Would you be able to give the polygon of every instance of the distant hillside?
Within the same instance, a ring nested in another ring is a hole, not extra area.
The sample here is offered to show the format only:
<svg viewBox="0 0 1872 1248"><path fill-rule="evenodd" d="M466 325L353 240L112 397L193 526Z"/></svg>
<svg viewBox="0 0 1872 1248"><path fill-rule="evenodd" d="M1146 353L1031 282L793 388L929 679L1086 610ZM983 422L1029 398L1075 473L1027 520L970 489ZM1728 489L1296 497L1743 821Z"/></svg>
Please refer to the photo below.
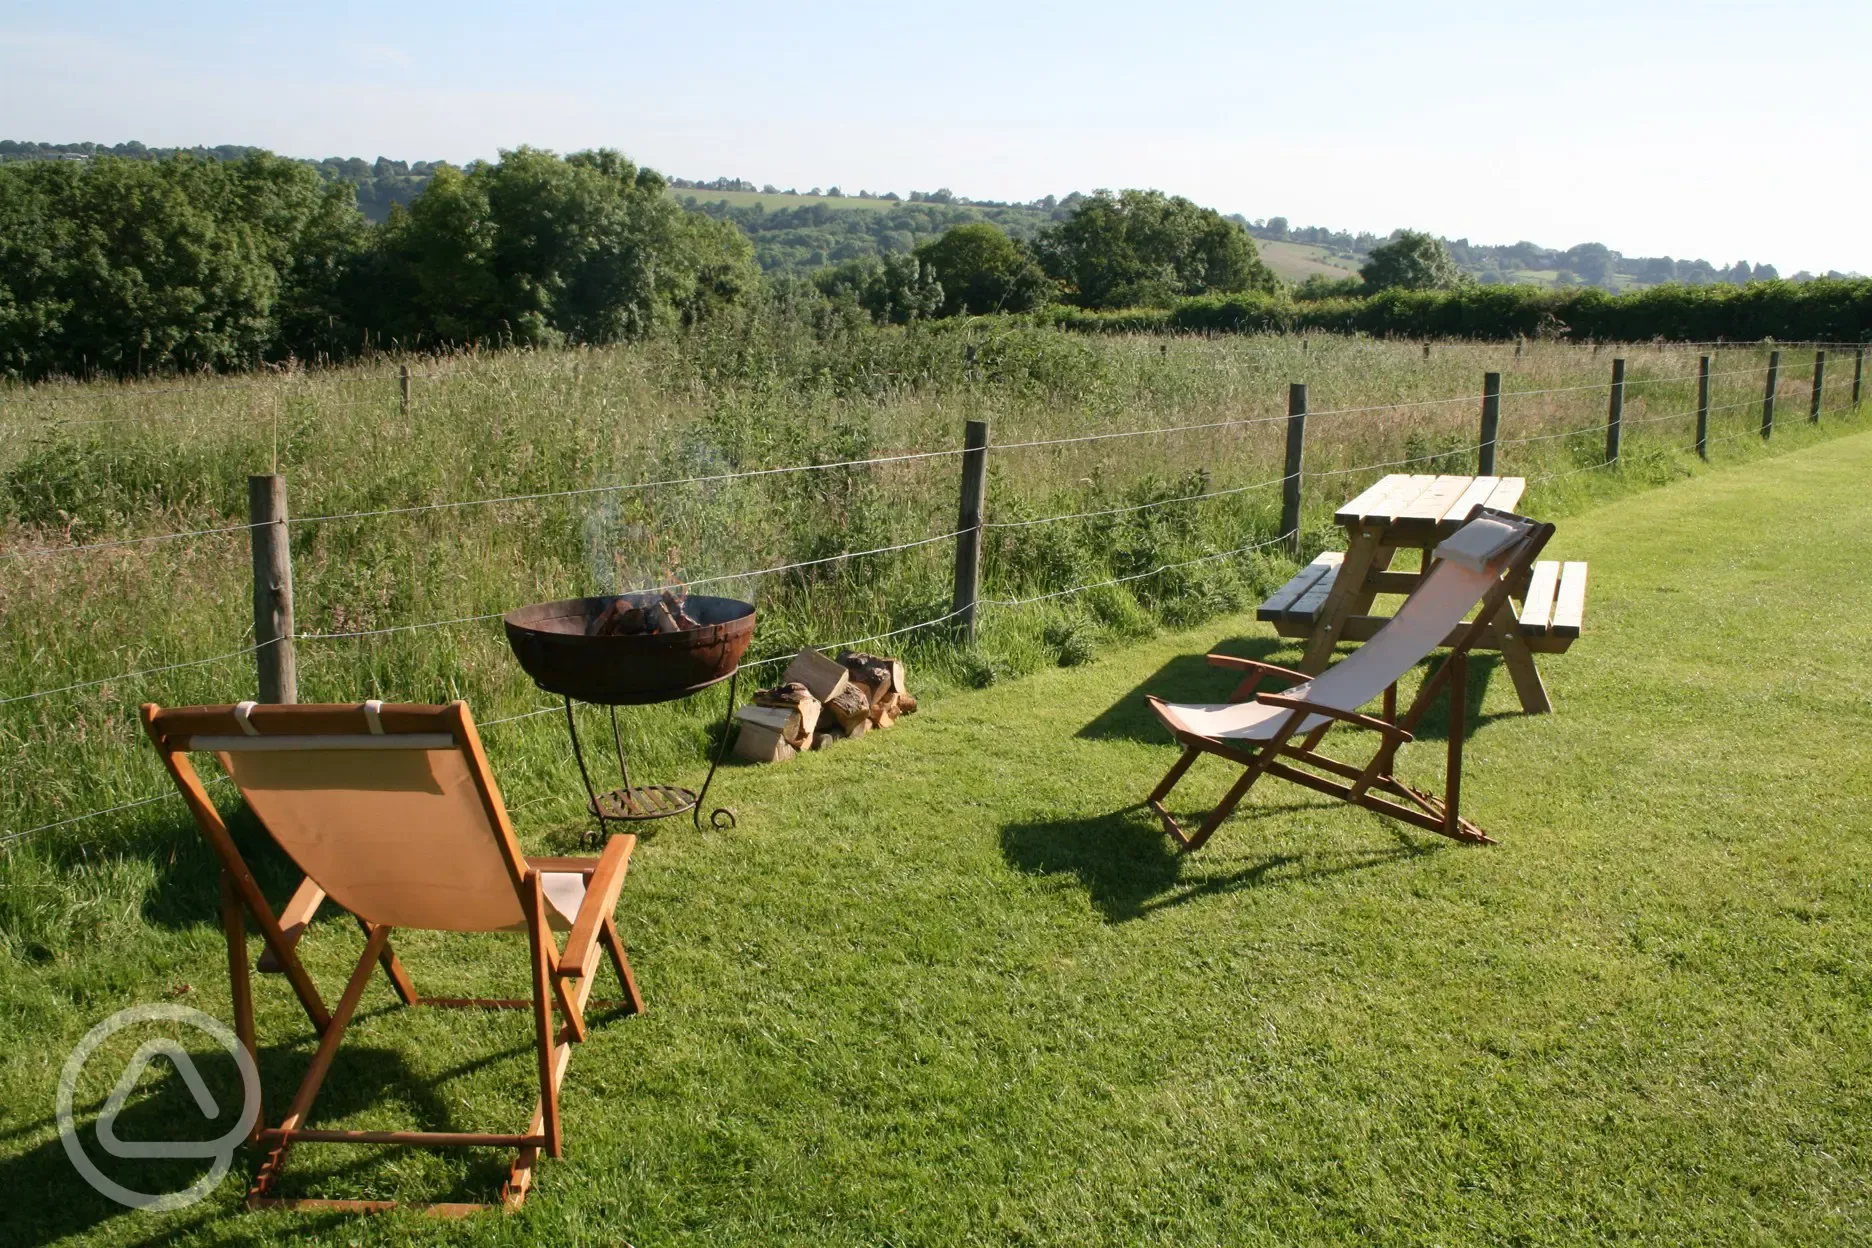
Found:
<svg viewBox="0 0 1872 1248"><path fill-rule="evenodd" d="M970 200L943 189L900 197L893 192L843 192L840 187L778 188L729 177L706 182L672 177L669 193L687 208L736 224L752 238L757 261L766 272L804 272L864 257L904 254L957 224L987 220L1020 239L1069 214L1082 196L1048 197L1027 203ZM1476 244L1462 238L1444 240L1460 268L1483 284L1512 284L1559 288L1590 285L1619 292L1674 282L1689 284L1742 283L1781 276L1773 265L1740 261L1723 267L1704 260L1626 256L1596 242L1556 250L1526 241L1503 245ZM1389 236L1292 225L1283 217L1249 219L1231 215L1250 232L1267 265L1288 282L1355 277L1370 250ZM303 160L326 179L355 185L360 212L373 223L385 220L393 204L409 204L421 191L440 162L327 157ZM257 149L238 145L157 149L134 142L115 145L0 140L0 160L82 160L103 154L131 159L163 159L182 151L205 159L233 160ZM1808 280L1816 275L1802 271L1793 280ZM1849 276L1833 269L1823 276Z"/></svg>

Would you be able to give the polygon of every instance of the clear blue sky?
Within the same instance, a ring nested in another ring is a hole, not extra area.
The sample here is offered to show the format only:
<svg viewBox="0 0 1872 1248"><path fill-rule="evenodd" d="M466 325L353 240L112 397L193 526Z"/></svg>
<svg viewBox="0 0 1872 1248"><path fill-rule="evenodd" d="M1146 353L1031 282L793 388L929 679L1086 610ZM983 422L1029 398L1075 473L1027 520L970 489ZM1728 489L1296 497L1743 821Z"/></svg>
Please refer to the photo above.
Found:
<svg viewBox="0 0 1872 1248"><path fill-rule="evenodd" d="M1093 187L1156 186L1244 215L1381 232L1408 225L1482 242L1605 243L1623 252L1871 272L1872 1L1577 1L1561 4L1328 2L1305 5L1155 3L839 5L717 4L232 3L204 0L184 6L102 0L15 0L0 9L0 138L261 145L292 155L472 159L523 143L563 150L609 145L672 175L903 192L947 186L974 198L1023 199Z"/></svg>

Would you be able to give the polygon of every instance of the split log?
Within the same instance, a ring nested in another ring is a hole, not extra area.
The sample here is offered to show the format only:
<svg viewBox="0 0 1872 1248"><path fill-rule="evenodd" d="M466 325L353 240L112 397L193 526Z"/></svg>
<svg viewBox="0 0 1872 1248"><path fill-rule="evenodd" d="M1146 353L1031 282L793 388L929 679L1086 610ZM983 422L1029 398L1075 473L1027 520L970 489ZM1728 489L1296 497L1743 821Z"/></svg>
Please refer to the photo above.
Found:
<svg viewBox="0 0 1872 1248"><path fill-rule="evenodd" d="M784 762L795 757L796 749L778 733L757 723L742 720L734 749L736 757L759 763Z"/></svg>
<svg viewBox="0 0 1872 1248"><path fill-rule="evenodd" d="M588 628L588 636L639 635L646 631L646 618L643 609L620 597L608 604Z"/></svg>
<svg viewBox="0 0 1872 1248"><path fill-rule="evenodd" d="M839 654L837 661L853 673L853 677L869 683L874 681L883 687L878 692L906 693L904 665L898 658L846 651ZM874 669L882 669L884 675L880 681ZM860 671L867 673L862 677L858 676Z"/></svg>
<svg viewBox="0 0 1872 1248"><path fill-rule="evenodd" d="M759 707L796 711L801 721L797 736L789 738L797 745L808 742L815 731L821 715L821 702L809 692L804 684L793 682L756 692L753 703Z"/></svg>
<svg viewBox="0 0 1872 1248"><path fill-rule="evenodd" d="M813 696L823 703L833 700L849 685L850 677L844 666L811 649L803 649L791 661L782 676L783 683L795 682L804 686Z"/></svg>
<svg viewBox="0 0 1872 1248"><path fill-rule="evenodd" d="M747 728L752 727L770 732L789 742L800 739L801 716L797 708L752 705L743 707L735 714L745 733Z"/></svg>
<svg viewBox="0 0 1872 1248"><path fill-rule="evenodd" d="M860 735L856 730L858 725L868 725L871 707L869 698L864 689L848 682L845 687L835 696L826 700L824 706L848 735Z"/></svg>
<svg viewBox="0 0 1872 1248"><path fill-rule="evenodd" d="M690 631L701 627L701 623L685 612L686 595L676 596L665 590L661 595L660 604L668 613L675 626L675 631Z"/></svg>

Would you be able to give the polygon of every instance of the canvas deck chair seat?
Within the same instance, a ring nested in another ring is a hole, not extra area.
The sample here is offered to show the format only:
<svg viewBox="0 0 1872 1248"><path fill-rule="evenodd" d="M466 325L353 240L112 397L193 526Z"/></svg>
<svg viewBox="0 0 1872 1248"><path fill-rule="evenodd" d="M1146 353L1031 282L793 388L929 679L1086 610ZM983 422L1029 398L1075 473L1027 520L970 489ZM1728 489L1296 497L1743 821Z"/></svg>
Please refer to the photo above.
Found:
<svg viewBox="0 0 1872 1248"><path fill-rule="evenodd" d="M1147 800L1171 838L1187 851L1204 844L1264 774L1270 774L1457 840L1488 843L1493 839L1459 814L1468 653L1495 620L1512 586L1522 583L1554 528L1510 513L1479 510L1462 529L1438 546L1427 575L1392 619L1359 649L1316 677L1257 661L1216 654L1208 656L1213 665L1242 671L1245 677L1228 704L1174 704L1150 696L1147 702L1185 750ZM1394 758L1438 696L1446 694L1451 706L1444 792L1437 796L1405 785L1393 775ZM1163 803L1184 775L1204 753L1243 765L1244 773L1194 832L1187 832ZM1361 766L1325 755L1317 747L1335 724L1376 733L1376 750ZM1396 716L1397 681L1454 637L1448 657L1424 683L1401 721ZM1255 693L1268 676L1294 682L1283 693ZM1377 716L1360 711L1376 700L1383 704Z"/></svg>
<svg viewBox="0 0 1872 1248"><path fill-rule="evenodd" d="M501 1198L510 1208L524 1201L539 1154L562 1155L559 1096L572 1044L586 1038L585 1013L601 958L607 955L623 987L623 1008L643 1009L613 916L636 838L614 836L598 858L528 858L521 853L466 705L388 705L373 701L358 705L235 705L141 710L144 726L221 864L222 904L238 1038L252 1056L256 1047L245 921L251 916L266 946L259 968L284 974L321 1038L291 1107L276 1127L261 1114L252 1141L268 1150L247 1198L249 1204L363 1210L387 1209L390 1202L280 1199L276 1188L294 1142L512 1148L518 1150ZM509 1132L320 1130L307 1126L310 1109L366 988L380 966L405 1005L529 1010L532 1014L541 1097L526 1130ZM455 932L524 933L533 995L520 1000L420 997L389 942L397 928ZM270 835L306 876L283 913L273 913L201 783L191 755L213 754ZM364 931L365 947L335 1008L328 1009L295 951L314 913L326 898L353 914ZM482 1205L430 1205L432 1212L458 1215Z"/></svg>

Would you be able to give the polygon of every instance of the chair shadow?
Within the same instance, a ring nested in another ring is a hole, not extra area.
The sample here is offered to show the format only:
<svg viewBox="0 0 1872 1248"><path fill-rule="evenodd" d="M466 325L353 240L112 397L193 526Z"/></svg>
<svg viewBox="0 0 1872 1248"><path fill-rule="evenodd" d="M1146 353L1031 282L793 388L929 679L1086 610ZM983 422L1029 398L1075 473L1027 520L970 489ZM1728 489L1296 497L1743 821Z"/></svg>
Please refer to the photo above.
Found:
<svg viewBox="0 0 1872 1248"><path fill-rule="evenodd" d="M1030 821L1003 825L1001 839L1004 858L1014 868L1036 875L1072 875L1110 923L1122 923L1208 896L1254 888L1277 887L1317 880L1440 852L1446 846L1418 839L1392 828L1393 845L1371 851L1286 853L1269 855L1238 871L1186 880L1184 865L1192 860L1169 841L1153 812L1142 804L1083 818ZM1328 799L1257 806L1244 813L1250 816L1338 806ZM1239 815L1230 824L1252 821Z"/></svg>
<svg viewBox="0 0 1872 1248"><path fill-rule="evenodd" d="M1210 703L1224 702L1241 682L1242 674L1209 665L1204 654L1178 655L1122 696L1074 734L1081 739L1162 743L1169 735L1145 702L1146 695L1155 695L1169 702ZM1521 715L1520 709L1487 713L1483 708L1491 682L1502 667L1501 655L1491 652L1471 654L1465 698L1464 740L1469 740L1480 727L1497 719ZM1266 635L1229 638L1215 644L1214 652L1290 667L1300 658L1299 647L1290 640ZM1450 720L1448 698L1440 695L1426 711L1413 734L1419 740L1447 740ZM1418 665L1418 683L1428 678L1445 656L1439 651ZM1271 680L1264 688L1272 692L1285 686ZM1351 651L1341 650L1334 661L1341 662Z"/></svg>
<svg viewBox="0 0 1872 1248"><path fill-rule="evenodd" d="M419 1076L396 1048L343 1044L310 1114L311 1122L336 1122L394 1099L400 1126L421 1130L518 1131L525 1123L456 1123L452 1104L439 1091L446 1083L531 1050L530 1044L522 1043L472 1058L430 1077ZM0 1190L39 1194L44 1199L10 1205L7 1245L34 1248L78 1235L135 1212L94 1190L75 1170L61 1140L55 1137L36 1148L0 1162ZM161 1061L156 1076L118 1117L118 1136L126 1141L170 1138L175 1121L194 1123L201 1114L177 1069ZM332 1183L386 1172L381 1148L354 1152L341 1146L303 1145L294 1151L277 1192L286 1197L331 1194ZM103 1172L134 1187L140 1182L154 1192L182 1190L206 1172L203 1160L111 1162L98 1145L94 1124L103 1107L102 1097L74 1108L78 1137L88 1156L102 1161ZM276 1123L290 1103L310 1059L309 1033L305 1041L262 1047L258 1061L266 1119ZM425 1195L426 1201L496 1202L515 1150L492 1148L449 1151L472 1162L447 1191ZM224 1116L241 1103L237 1083L229 1069L199 1068ZM242 1145L221 1185L249 1185L263 1158L263 1149ZM211 1230L227 1206L217 1201L191 1229L170 1224L150 1242L170 1242L180 1234ZM52 1127L50 1116L9 1133L15 1136ZM251 1234L230 1229L230 1239L245 1242ZM214 1123L199 1131L204 1138L216 1133Z"/></svg>

